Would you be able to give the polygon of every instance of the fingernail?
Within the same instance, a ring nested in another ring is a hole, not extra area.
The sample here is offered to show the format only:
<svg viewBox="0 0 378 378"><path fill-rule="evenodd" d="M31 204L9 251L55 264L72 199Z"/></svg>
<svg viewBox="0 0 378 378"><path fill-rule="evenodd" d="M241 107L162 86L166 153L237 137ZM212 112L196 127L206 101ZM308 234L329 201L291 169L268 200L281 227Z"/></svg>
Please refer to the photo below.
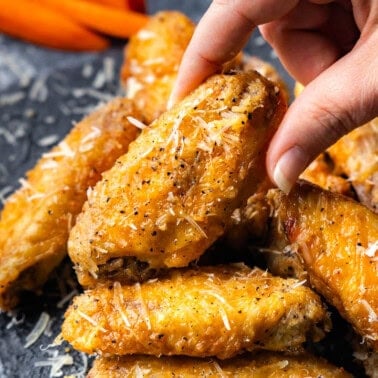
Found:
<svg viewBox="0 0 378 378"><path fill-rule="evenodd" d="M175 91L172 91L168 100L167 105L167 110L169 110L174 106L177 101L177 97Z"/></svg>
<svg viewBox="0 0 378 378"><path fill-rule="evenodd" d="M284 192L288 194L299 176L307 166L309 162L309 156L302 148L298 146L294 146L283 154L277 163L273 173L273 179L276 185Z"/></svg>
<svg viewBox="0 0 378 378"><path fill-rule="evenodd" d="M173 107L174 103L174 101L172 95L171 95L168 100L167 103L167 110L169 110Z"/></svg>

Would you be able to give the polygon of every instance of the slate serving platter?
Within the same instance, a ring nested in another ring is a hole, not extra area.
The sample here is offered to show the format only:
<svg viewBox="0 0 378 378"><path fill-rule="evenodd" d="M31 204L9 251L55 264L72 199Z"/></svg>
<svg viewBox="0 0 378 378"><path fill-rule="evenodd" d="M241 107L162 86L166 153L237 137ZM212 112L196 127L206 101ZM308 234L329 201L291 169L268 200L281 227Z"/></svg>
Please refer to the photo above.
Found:
<svg viewBox="0 0 378 378"><path fill-rule="evenodd" d="M0 35L0 209L5 198L20 186L19 180L27 170L33 167L42 153L46 152L68 133L73 124L79 120L101 101L103 102L120 93L118 80L119 70L123 57L124 42L116 41L107 51L100 53L66 53L42 48ZM72 295L80 291L77 285L68 260L52 277L39 295L27 295L21 306L10 313L0 313L0 378L33 377L37 378L67 376L84 377L90 365L91 358L87 359L83 354L73 351L66 343L59 346L49 346L59 333L62 317ZM176 9L182 11L197 21L210 3L210 0L182 0L178 2L171 0L151 0L148 4L149 14L162 9ZM294 83L279 63L275 54L256 31L247 45L246 51L272 63L279 71L291 89ZM44 332L35 342L29 339L30 333L38 321L44 323Z"/></svg>

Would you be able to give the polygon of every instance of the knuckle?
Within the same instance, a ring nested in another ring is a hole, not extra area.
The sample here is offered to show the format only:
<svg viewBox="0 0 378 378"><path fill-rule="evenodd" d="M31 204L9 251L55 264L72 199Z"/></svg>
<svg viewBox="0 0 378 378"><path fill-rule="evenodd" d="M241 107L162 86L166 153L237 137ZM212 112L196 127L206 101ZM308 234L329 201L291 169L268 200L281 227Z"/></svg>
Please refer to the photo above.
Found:
<svg viewBox="0 0 378 378"><path fill-rule="evenodd" d="M320 142L325 148L329 143L330 141L334 142L344 135L351 131L357 125L356 120L352 112L345 108L340 106L333 101L328 99L328 101L322 101L322 103L316 105L316 120L320 127L321 138Z"/></svg>
<svg viewBox="0 0 378 378"><path fill-rule="evenodd" d="M213 4L216 6L223 7L227 7L229 11L239 18L243 19L243 20L248 23L253 27L257 25L251 16L250 8L246 6L246 4L245 0L213 0Z"/></svg>

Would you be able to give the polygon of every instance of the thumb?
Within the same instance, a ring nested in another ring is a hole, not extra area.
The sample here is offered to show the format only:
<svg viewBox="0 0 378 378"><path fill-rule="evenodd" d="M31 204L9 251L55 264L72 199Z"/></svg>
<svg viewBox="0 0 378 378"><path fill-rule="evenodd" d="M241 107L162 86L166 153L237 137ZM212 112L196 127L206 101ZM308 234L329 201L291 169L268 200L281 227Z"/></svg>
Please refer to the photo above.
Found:
<svg viewBox="0 0 378 378"><path fill-rule="evenodd" d="M278 130L271 141L267 154L267 169L271 179L279 188L288 193L298 177L312 160L341 137L353 129L369 121L378 115L378 93L377 54L374 52L378 43L378 33L375 33L362 43L357 44L353 50L324 71L309 84L289 108Z"/></svg>

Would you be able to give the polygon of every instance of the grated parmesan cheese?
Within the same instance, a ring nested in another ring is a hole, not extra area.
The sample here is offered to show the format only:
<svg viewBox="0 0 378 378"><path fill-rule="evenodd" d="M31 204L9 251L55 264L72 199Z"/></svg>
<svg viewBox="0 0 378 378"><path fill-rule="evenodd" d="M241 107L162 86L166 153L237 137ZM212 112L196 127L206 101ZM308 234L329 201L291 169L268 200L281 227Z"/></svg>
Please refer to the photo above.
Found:
<svg viewBox="0 0 378 378"><path fill-rule="evenodd" d="M142 295L141 285L138 281L134 286L140 299L141 308L143 317L148 330L151 330L151 322L148 314L148 310Z"/></svg>
<svg viewBox="0 0 378 378"><path fill-rule="evenodd" d="M143 89L143 84L135 78L133 77L131 77L127 79L125 87L126 87L125 92L126 90L126 97L130 99L133 99L138 91L142 89Z"/></svg>
<svg viewBox="0 0 378 378"><path fill-rule="evenodd" d="M45 76L40 77L42 78L37 78L34 82L30 90L29 95L29 99L33 101L37 101L42 103L46 101L48 96L49 92L48 88L46 84L47 77Z"/></svg>
<svg viewBox="0 0 378 378"><path fill-rule="evenodd" d="M141 40L148 40L156 37L157 36L155 32L149 30L143 29L141 29L136 35L137 38Z"/></svg>
<svg viewBox="0 0 378 378"><path fill-rule="evenodd" d="M87 63L85 64L84 65L82 69L82 76L85 78L89 78L93 73L93 66L91 64Z"/></svg>
<svg viewBox="0 0 378 378"><path fill-rule="evenodd" d="M74 296L78 294L78 291L75 289L73 290L62 298L56 305L57 308L62 309Z"/></svg>
<svg viewBox="0 0 378 378"><path fill-rule="evenodd" d="M24 92L16 92L14 93L0 96L0 107L4 106L13 105L22 100L26 97L25 96Z"/></svg>
<svg viewBox="0 0 378 378"><path fill-rule="evenodd" d="M8 144L13 145L13 146L17 144L17 139L15 135L4 128L0 128L0 136L3 136L5 140Z"/></svg>
<svg viewBox="0 0 378 378"><path fill-rule="evenodd" d="M195 220L190 216L186 214L183 217L186 221L196 229L203 237L207 239L208 237L206 233L205 232Z"/></svg>
<svg viewBox="0 0 378 378"><path fill-rule="evenodd" d="M106 102L111 100L114 96L92 88L74 88L73 93L74 97L79 98L84 96L87 95L101 101L105 101Z"/></svg>
<svg viewBox="0 0 378 378"><path fill-rule="evenodd" d="M62 369L64 366L73 365L74 361L72 356L68 354L59 355L59 351L57 350L53 350L55 351L48 351L46 352L50 353L50 357L49 357L45 360L36 361L34 365L36 367L50 367L50 377L59 377L63 376L63 372Z"/></svg>
<svg viewBox="0 0 378 378"><path fill-rule="evenodd" d="M50 146L54 144L60 139L59 135L55 134L51 134L43 137L38 140L37 144L41 147L46 147Z"/></svg>
<svg viewBox="0 0 378 378"><path fill-rule="evenodd" d="M107 332L106 329L100 326L99 326L98 322L97 322L92 318L86 314L79 310L77 310L78 315L89 322L91 324L95 327L102 331L103 332Z"/></svg>
<svg viewBox="0 0 378 378"><path fill-rule="evenodd" d="M101 130L95 127L92 127L92 131L83 138L80 143L79 152L85 152L90 150L93 149L94 145L91 141L101 135Z"/></svg>
<svg viewBox="0 0 378 378"><path fill-rule="evenodd" d="M11 186L6 186L0 190L0 203L4 205L9 194L10 195L13 191L13 187Z"/></svg>
<svg viewBox="0 0 378 378"><path fill-rule="evenodd" d="M128 116L127 119L131 124L138 128L142 130L143 129L147 127L147 125L135 118L131 116Z"/></svg>
<svg viewBox="0 0 378 378"><path fill-rule="evenodd" d="M117 309L121 315L121 317L127 328L131 328L131 324L127 316L127 315L123 309L125 306L123 294L121 284L117 281L113 283L114 297L114 301Z"/></svg>
<svg viewBox="0 0 378 378"><path fill-rule="evenodd" d="M358 301L364 306L368 313L368 321L371 322L377 322L378 320L378 316L377 314L372 307L365 299L362 299Z"/></svg>
<svg viewBox="0 0 378 378"><path fill-rule="evenodd" d="M232 308L222 296L215 292L211 290L201 290L201 293L209 295L215 298L224 305L228 306L228 307ZM224 326L227 331L230 331L231 329L230 323L226 312L223 306L220 306L219 310Z"/></svg>
<svg viewBox="0 0 378 378"><path fill-rule="evenodd" d="M165 62L165 58L163 57L155 57L157 58L152 58L144 61L142 64L145 66L155 65L163 64Z"/></svg>
<svg viewBox="0 0 378 378"><path fill-rule="evenodd" d="M46 153L43 154L42 157L45 158L65 157L69 157L71 158L75 156L75 153L70 147L67 143L66 141L62 141L58 146L59 150L54 151Z"/></svg>
<svg viewBox="0 0 378 378"><path fill-rule="evenodd" d="M105 84L106 82L106 78L105 74L101 69L96 75L94 80L93 81L92 86L97 89L98 89L102 88Z"/></svg>
<svg viewBox="0 0 378 378"><path fill-rule="evenodd" d="M42 312L37 322L31 332L26 336L25 341L24 348L28 348L37 341L42 334L43 334L47 327L49 323L50 317L48 313L44 312Z"/></svg>
<svg viewBox="0 0 378 378"><path fill-rule="evenodd" d="M293 289L301 286L305 285L307 281L305 278L304 280L300 281L299 281L295 283L291 286Z"/></svg>
<svg viewBox="0 0 378 378"><path fill-rule="evenodd" d="M215 369L221 378L224 378L228 376L223 372L223 371L219 364L214 360L211 361L211 362L213 365Z"/></svg>
<svg viewBox="0 0 378 378"><path fill-rule="evenodd" d="M368 243L368 246L366 250L365 251L365 255L369 257L374 257L378 251L378 240L373 243Z"/></svg>
<svg viewBox="0 0 378 378"><path fill-rule="evenodd" d="M23 323L25 319L25 314L22 314L19 320L17 317L19 315L15 314L11 314L11 319L6 326L6 330L8 330L15 326L17 326Z"/></svg>

